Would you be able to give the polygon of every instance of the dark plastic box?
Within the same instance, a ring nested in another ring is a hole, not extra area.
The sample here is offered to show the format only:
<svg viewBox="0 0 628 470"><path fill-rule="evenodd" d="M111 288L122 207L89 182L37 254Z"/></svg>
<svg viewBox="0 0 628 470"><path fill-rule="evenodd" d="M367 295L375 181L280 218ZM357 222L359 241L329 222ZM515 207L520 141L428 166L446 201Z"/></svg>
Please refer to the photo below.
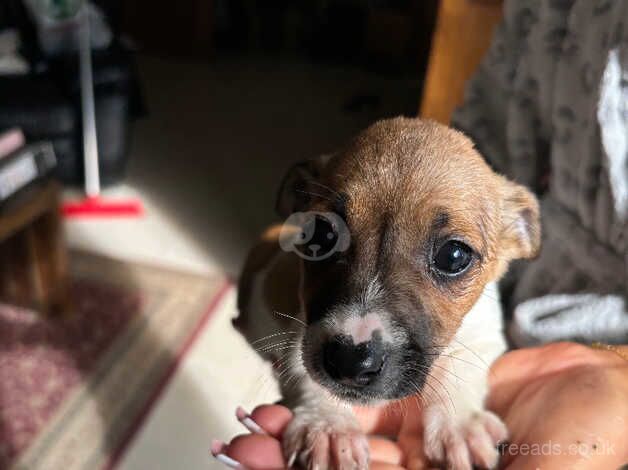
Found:
<svg viewBox="0 0 628 470"><path fill-rule="evenodd" d="M50 58L44 56L38 46L32 24L17 1L13 1L12 18L3 24L19 28L22 38L22 53L30 63L33 71L28 75L0 77L0 130L17 126L22 128L27 140L50 140L53 144L58 162L57 175L64 183L77 185L83 182L82 120L81 116L78 60L77 53ZM123 177L129 155L132 119L145 113L138 82L133 52L116 40L105 50L93 51L93 68L100 175L102 184L115 183Z"/></svg>

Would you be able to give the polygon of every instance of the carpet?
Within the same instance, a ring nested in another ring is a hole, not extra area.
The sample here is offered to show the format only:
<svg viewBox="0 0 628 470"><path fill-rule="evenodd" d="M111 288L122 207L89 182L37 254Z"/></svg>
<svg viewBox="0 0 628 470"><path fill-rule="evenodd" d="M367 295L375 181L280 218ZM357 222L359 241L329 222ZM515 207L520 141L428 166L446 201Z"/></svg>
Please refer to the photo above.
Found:
<svg viewBox="0 0 628 470"><path fill-rule="evenodd" d="M229 288L228 282L220 276L208 277L143 265L122 262L83 253L72 253L71 260L70 310L64 317L46 318L35 312L8 305L0 305L0 469L47 470L97 469L113 467L172 375L183 355Z"/></svg>

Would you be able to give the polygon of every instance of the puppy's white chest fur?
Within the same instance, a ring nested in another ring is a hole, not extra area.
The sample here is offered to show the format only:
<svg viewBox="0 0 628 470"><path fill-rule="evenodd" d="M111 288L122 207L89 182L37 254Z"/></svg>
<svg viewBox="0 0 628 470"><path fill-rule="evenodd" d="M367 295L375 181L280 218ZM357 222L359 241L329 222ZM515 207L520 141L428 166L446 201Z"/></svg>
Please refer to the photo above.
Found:
<svg viewBox="0 0 628 470"><path fill-rule="evenodd" d="M497 464L499 456L495 446L508 437L507 429L499 417L483 408L488 389L488 376L490 365L507 349L502 330L503 321L497 286L494 282L488 284L477 302L465 317L457 333L446 349L433 366L425 388L432 391L423 414L424 426L424 452L432 461L445 463L450 468L471 470L471 463L484 468L492 468Z"/></svg>
<svg viewBox="0 0 628 470"><path fill-rule="evenodd" d="M483 404L487 391L487 377L490 366L507 348L503 333L503 321L498 289L496 282L490 282L486 287L476 303L467 314L453 339L434 364L428 380L438 393L437 399L446 407L456 406L451 411L459 417L464 418Z"/></svg>

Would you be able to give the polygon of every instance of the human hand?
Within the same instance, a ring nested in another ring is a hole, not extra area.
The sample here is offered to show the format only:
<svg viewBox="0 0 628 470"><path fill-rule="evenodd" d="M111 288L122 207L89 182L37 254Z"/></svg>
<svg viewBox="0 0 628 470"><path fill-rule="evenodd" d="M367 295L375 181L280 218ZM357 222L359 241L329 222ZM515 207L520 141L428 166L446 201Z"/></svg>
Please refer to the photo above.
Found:
<svg viewBox="0 0 628 470"><path fill-rule="evenodd" d="M510 431L510 442L502 447L501 467L511 470L540 468L544 470L569 468L590 470L615 469L628 461L628 441L624 438L628 427L628 361L611 351L596 350L572 343L555 343L543 347L518 350L506 354L492 366L490 375L491 389L487 405L505 421ZM399 403L380 408L355 408L359 422L369 437L372 470L412 469L416 470L430 468L422 454L422 438L421 411L414 396ZM236 467L254 470L286 469L281 448L281 434L293 416L287 408L276 405L262 405L249 416L240 411L239 417L254 433L235 437L229 445L217 442L212 449L216 455L228 456Z"/></svg>

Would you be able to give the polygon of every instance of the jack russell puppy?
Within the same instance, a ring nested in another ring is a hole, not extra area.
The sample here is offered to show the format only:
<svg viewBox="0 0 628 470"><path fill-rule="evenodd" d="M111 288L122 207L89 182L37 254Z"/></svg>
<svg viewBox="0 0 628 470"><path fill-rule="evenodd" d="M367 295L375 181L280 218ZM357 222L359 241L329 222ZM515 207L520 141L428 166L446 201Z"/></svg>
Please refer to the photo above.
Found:
<svg viewBox="0 0 628 470"><path fill-rule="evenodd" d="M270 228L250 254L240 281L239 316L233 323L275 367L285 401L295 414L282 439L287 463L313 469L368 469L368 446L349 405L378 405L415 395L422 401L424 452L431 463L450 469L492 468L498 463L497 443L507 438L507 430L498 416L484 409L489 366L506 348L502 330L502 316L496 284L512 259L534 257L540 245L539 209L535 197L526 189L493 172L465 135L440 124L419 119L397 118L378 122L361 133L339 153L296 165L283 180L277 204L278 212L287 219L284 225Z"/></svg>

